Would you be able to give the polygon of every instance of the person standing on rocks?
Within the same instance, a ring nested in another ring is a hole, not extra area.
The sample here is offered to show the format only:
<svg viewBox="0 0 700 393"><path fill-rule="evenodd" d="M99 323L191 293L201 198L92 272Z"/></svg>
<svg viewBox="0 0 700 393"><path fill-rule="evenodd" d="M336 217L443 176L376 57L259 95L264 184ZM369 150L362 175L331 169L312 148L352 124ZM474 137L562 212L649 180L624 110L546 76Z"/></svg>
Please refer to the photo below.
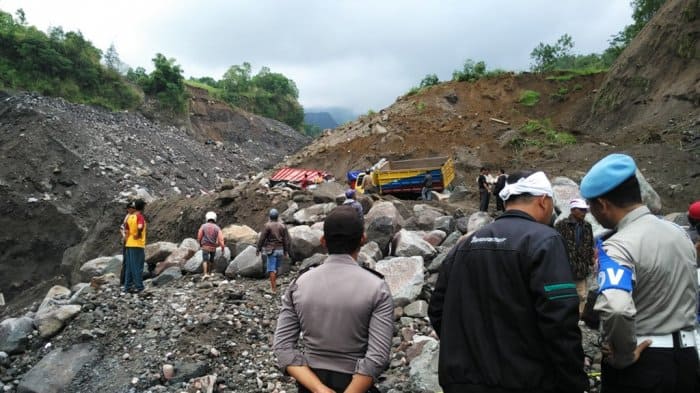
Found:
<svg viewBox="0 0 700 393"><path fill-rule="evenodd" d="M353 207L357 212L360 218L364 219L364 210L361 204L355 199L356 191L352 189L345 190L345 196L346 198L342 205L347 205Z"/></svg>
<svg viewBox="0 0 700 393"><path fill-rule="evenodd" d="M549 181L543 172L522 171L511 174L500 195L505 201L506 212L459 243L451 250L442 265L428 311L430 321L440 339L438 374L439 382L445 393L468 392L557 392L578 393L586 391L589 385L584 369L584 356L578 324L578 299L563 239L554 229L548 226L553 209L553 191Z"/></svg>
<svg viewBox="0 0 700 393"><path fill-rule="evenodd" d="M138 199L130 202L127 206L127 210L128 214L124 222L125 244L125 266L126 266L123 292L131 291L140 292L144 290L142 275L145 261L146 232L147 226L146 221L142 213L146 203L142 199Z"/></svg>
<svg viewBox="0 0 700 393"><path fill-rule="evenodd" d="M269 220L265 225L258 238L256 255L260 255L262 250L267 256L266 271L269 275L272 293L276 293L276 278L282 256L288 256L290 249L290 236L286 227L283 223L278 220L279 216L278 210L273 208L269 212Z"/></svg>
<svg viewBox="0 0 700 393"><path fill-rule="evenodd" d="M480 174L477 180L480 198L480 206L479 210L483 212L487 212L488 211L490 188L487 177L489 173L488 169L483 166L480 170Z"/></svg>
<svg viewBox="0 0 700 393"><path fill-rule="evenodd" d="M211 211L205 214L205 218L206 222L198 229L197 239L202 250L203 264L203 279L207 279L210 275L211 268L213 267L217 245L221 248L222 253L224 252L225 248L223 233L220 227L216 224L217 216L215 212Z"/></svg>
<svg viewBox="0 0 700 393"><path fill-rule="evenodd" d="M423 186L421 190L421 194L424 201L428 201L432 200L432 190L433 182L432 175L428 172L425 176L423 182Z"/></svg>
<svg viewBox="0 0 700 393"><path fill-rule="evenodd" d="M505 210L504 203L503 199L499 195L500 191L505 187L508 175L505 173L504 169L500 169L500 172L497 178L493 188L493 193L495 197L496 203L496 212L504 212Z"/></svg>
<svg viewBox="0 0 700 393"><path fill-rule="evenodd" d="M579 314L582 314L585 306L588 293L587 286L587 279L591 272L591 269L594 262L594 249L592 225L584 220L589 208L584 199L572 199L570 202L570 213L569 217L556 223L555 228L562 236L566 244L572 272L574 278L579 299Z"/></svg>
<svg viewBox="0 0 700 393"><path fill-rule="evenodd" d="M274 352L282 371L296 379L300 393L317 392L379 392L373 385L381 373L388 367L392 340L394 306L389 287L380 274L357 264L357 257L366 238L362 221L350 206L339 206L330 213L324 222L324 232L321 242L328 249L329 255L322 265L300 272L299 276L290 285L283 298L274 339ZM303 336L305 351L301 351L298 345L301 332Z"/></svg>
<svg viewBox="0 0 700 393"><path fill-rule="evenodd" d="M602 226L614 231L597 244L599 290L594 309L600 313L602 346L604 355L601 366L602 376L602 392L663 392L668 393L695 392L698 361L694 331L696 317L698 286L695 268L696 252L683 229L672 223L654 216L642 201L640 186L636 176L636 165L632 157L622 154L611 154L594 164L582 180L580 190L590 207L590 212Z"/></svg>

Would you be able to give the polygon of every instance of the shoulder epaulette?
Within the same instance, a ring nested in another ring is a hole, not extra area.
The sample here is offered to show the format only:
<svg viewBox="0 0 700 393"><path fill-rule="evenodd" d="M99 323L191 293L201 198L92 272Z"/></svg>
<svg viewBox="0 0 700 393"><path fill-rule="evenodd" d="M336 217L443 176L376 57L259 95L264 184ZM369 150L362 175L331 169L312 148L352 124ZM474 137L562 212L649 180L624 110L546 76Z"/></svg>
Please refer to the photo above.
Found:
<svg viewBox="0 0 700 393"><path fill-rule="evenodd" d="M360 265L362 268L380 278L380 279L384 279L384 275L375 270L363 265Z"/></svg>

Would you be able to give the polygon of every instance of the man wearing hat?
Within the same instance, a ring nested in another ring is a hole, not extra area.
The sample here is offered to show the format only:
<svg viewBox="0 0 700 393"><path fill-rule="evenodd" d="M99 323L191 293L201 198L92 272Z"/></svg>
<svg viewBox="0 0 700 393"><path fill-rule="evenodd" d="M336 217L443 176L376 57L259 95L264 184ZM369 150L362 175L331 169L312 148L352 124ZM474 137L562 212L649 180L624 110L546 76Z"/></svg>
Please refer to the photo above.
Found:
<svg viewBox="0 0 700 393"><path fill-rule="evenodd" d="M131 291L140 292L144 290L142 277L145 260L146 230L146 222L142 212L145 206L145 202L140 199L130 201L127 207L127 215L124 221L125 248L124 257L125 274L123 292Z"/></svg>
<svg viewBox="0 0 700 393"><path fill-rule="evenodd" d="M563 239L554 229L548 226L553 213L552 186L543 172L520 171L511 174L499 195L505 202L506 211L492 223L476 231L453 247L442 265L428 311L431 323L440 338L438 374L440 384L445 393L466 392L555 392L580 393L588 389L588 380L584 370L584 357L578 320L578 299Z"/></svg>
<svg viewBox="0 0 700 393"><path fill-rule="evenodd" d="M594 250L592 225L584 220L588 210L588 206L584 200L578 198L570 200L570 213L569 217L558 222L555 226L556 230L562 235L566 244L569 260L577 291L579 298L579 316L583 311L587 297L587 286L586 281L591 272L591 267L594 261Z"/></svg>
<svg viewBox="0 0 700 393"><path fill-rule="evenodd" d="M373 385L381 373L388 367L394 326L393 321L394 306L389 287L380 274L358 265L357 258L361 247L366 240L362 220L351 206L338 206L324 220L322 243L328 250L329 255L321 266L305 270L291 283L283 297L275 334L273 348L281 370L296 379L299 393L318 392L379 392ZM302 332L305 350L300 350L298 342Z"/></svg>
<svg viewBox="0 0 700 393"><path fill-rule="evenodd" d="M611 154L596 163L584 177L581 183L581 193L590 206L590 211L601 225L614 231L606 238L597 243L599 293L594 309L600 312L604 353L602 365L602 392L695 392L698 359L693 332L697 305L697 281L695 271L696 251L681 228L652 214L642 201L639 183L635 175L636 165L630 156L622 154Z"/></svg>

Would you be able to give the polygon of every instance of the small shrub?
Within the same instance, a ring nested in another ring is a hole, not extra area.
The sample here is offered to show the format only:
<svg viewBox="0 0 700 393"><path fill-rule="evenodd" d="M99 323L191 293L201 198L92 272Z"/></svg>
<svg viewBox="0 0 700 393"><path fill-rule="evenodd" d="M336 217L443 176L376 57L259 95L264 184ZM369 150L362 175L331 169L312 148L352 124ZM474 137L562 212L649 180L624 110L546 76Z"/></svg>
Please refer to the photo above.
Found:
<svg viewBox="0 0 700 393"><path fill-rule="evenodd" d="M577 91L582 90L583 86L582 85L577 83L578 84L576 84L572 87L572 91Z"/></svg>
<svg viewBox="0 0 700 393"><path fill-rule="evenodd" d="M425 103L423 102L418 102L416 105L416 109L420 112L424 110L425 108Z"/></svg>
<svg viewBox="0 0 700 393"><path fill-rule="evenodd" d="M367 116L370 117L376 115L377 112L373 111L375 110L369 109L367 112Z"/></svg>
<svg viewBox="0 0 700 393"><path fill-rule="evenodd" d="M521 128L521 136L515 140L522 139L516 142L511 142L511 146L514 143L519 146L536 146L541 147L547 144L553 146L562 146L576 143L576 139L572 134L565 132L558 132L552 125L550 119L545 119L541 120L528 120Z"/></svg>
<svg viewBox="0 0 700 393"><path fill-rule="evenodd" d="M531 107L535 105L539 102L540 98L540 93L536 91L530 90L526 90L521 93L521 95L519 101L519 103L525 106Z"/></svg>
<svg viewBox="0 0 700 393"><path fill-rule="evenodd" d="M406 94L406 96L411 96L417 94L421 89L419 87L413 86Z"/></svg>

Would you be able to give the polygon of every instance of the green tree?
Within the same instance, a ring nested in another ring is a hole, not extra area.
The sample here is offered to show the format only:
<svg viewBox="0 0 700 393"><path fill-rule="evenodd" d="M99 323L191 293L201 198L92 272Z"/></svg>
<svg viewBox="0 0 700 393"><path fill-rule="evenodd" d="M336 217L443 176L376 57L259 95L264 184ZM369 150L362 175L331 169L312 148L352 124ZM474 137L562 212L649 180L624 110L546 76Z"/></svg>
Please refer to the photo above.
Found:
<svg viewBox="0 0 700 393"><path fill-rule="evenodd" d="M116 49L115 45L112 43L105 53L103 57L104 64L107 68L118 72L122 69L123 65L120 59Z"/></svg>
<svg viewBox="0 0 700 393"><path fill-rule="evenodd" d="M155 68L146 81L144 79L142 86L145 93L155 96L164 108L180 113L184 112L186 108L186 94L183 73L179 65L177 65L175 59L168 59L162 54L158 53L152 60Z"/></svg>
<svg viewBox="0 0 700 393"><path fill-rule="evenodd" d="M477 80L485 76L486 72L486 65L484 61L475 62L471 59L467 59L464 64L462 70L454 70L452 81L463 81L472 82Z"/></svg>
<svg viewBox="0 0 700 393"><path fill-rule="evenodd" d="M666 0L632 0L630 4L633 10L632 15L633 23L624 27L623 30L614 35L609 42L610 46L604 51L603 57L611 64L629 44L656 13Z"/></svg>
<svg viewBox="0 0 700 393"><path fill-rule="evenodd" d="M426 87L438 85L439 84L439 80L436 74L427 74L421 81L419 87L421 89Z"/></svg>
<svg viewBox="0 0 700 393"><path fill-rule="evenodd" d="M571 35L565 34L559 38L555 44L549 44L539 43L539 45L533 49L530 56L535 62L531 67L532 70L538 72L544 72L551 71L555 68L558 61L564 58L571 56L571 51L574 45Z"/></svg>

